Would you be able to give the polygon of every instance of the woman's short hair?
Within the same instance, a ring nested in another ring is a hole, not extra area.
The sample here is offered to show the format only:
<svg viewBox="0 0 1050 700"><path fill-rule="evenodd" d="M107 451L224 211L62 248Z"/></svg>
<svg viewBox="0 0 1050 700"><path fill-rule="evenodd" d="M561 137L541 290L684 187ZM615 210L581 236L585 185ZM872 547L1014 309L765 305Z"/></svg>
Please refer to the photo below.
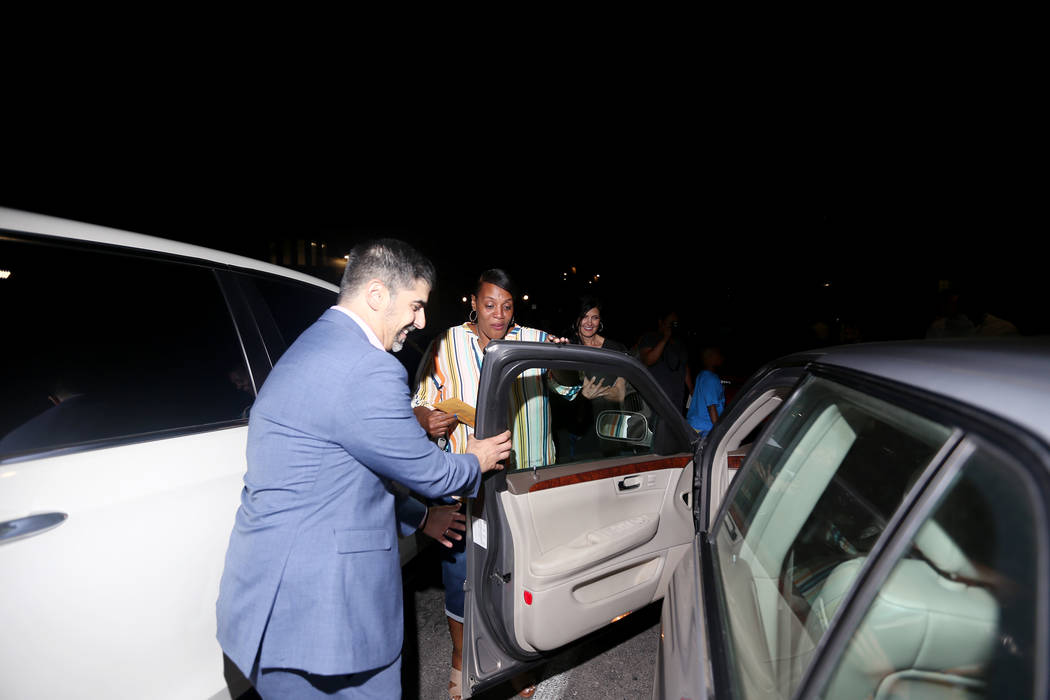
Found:
<svg viewBox="0 0 1050 700"><path fill-rule="evenodd" d="M478 279L474 294L477 296L480 292L482 285L486 283L492 284L508 292L512 297L516 297L516 289L514 284L508 273L501 269L497 268L492 268L482 273Z"/></svg>

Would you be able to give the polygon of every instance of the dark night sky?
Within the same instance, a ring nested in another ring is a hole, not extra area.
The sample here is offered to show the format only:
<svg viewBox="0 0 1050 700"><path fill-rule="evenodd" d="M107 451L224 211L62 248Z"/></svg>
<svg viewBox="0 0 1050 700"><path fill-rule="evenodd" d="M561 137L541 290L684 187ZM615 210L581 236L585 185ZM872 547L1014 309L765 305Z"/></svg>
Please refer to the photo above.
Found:
<svg viewBox="0 0 1050 700"><path fill-rule="evenodd" d="M1046 234L1046 216L1036 210L1036 182L1029 174L1029 124L1011 117L1024 106L1008 100L974 111L965 95L924 94L918 85L888 101L860 91L826 93L818 102L781 92L703 106L683 96L624 112L614 102L577 112L546 112L534 105L511 121L489 112L447 128L412 114L382 125L303 118L288 122L206 118L190 124L175 113L160 129L129 122L34 131L8 143L0 188L0 205L61 216L263 257L272 238L322 238L335 248L378 235L395 235L415 243L438 263L441 323L458 318L457 300L483 268L505 266L541 305L523 320L559 326L573 296L559 274L575 264L580 274L601 273L600 294L607 299L610 334L631 343L663 306L679 307L697 336L730 338L744 369L805 344L808 325L821 318L859 322L865 339L919 336L929 321L940 280L982 291L997 312L1030 333L1050 331L1041 309L1041 263L1034 259L1034 242Z"/></svg>

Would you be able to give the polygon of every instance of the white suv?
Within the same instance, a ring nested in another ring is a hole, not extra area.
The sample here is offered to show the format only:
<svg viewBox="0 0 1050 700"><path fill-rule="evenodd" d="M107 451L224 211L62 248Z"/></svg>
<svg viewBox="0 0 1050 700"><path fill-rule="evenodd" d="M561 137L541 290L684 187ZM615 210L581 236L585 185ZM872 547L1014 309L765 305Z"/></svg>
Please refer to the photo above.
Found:
<svg viewBox="0 0 1050 700"><path fill-rule="evenodd" d="M215 639L215 603L227 545L242 487L248 414L257 390L283 350L336 299L336 286L277 266L195 246L0 208L0 307L3 311L0 420L0 698L98 697L227 698L243 690L243 678L227 687L222 653Z"/></svg>

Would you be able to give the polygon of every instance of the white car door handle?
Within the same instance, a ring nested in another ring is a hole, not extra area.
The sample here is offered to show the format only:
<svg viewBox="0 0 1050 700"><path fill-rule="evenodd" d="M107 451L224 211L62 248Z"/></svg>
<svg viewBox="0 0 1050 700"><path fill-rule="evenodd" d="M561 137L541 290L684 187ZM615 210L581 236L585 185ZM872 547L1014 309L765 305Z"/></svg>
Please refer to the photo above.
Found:
<svg viewBox="0 0 1050 700"><path fill-rule="evenodd" d="M67 513L52 512L33 515L8 521L0 522L0 544L4 544L46 532L62 524L68 517Z"/></svg>

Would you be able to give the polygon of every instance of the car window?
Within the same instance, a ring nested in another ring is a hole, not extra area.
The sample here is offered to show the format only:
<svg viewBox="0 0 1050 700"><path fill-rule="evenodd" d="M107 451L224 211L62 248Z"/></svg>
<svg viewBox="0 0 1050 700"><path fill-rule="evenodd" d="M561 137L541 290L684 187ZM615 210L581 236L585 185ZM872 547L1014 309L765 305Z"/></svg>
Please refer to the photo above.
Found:
<svg viewBox="0 0 1050 700"><path fill-rule="evenodd" d="M723 519L715 526L714 549L732 652L732 665L744 697L790 696L808 665L830 619L825 600L826 587L836 582L832 575L844 565L859 566L901 503L906 492L952 433L949 429L900 408L828 380L811 378L777 414L764 442L751 450Z"/></svg>
<svg viewBox="0 0 1050 700"><path fill-rule="evenodd" d="M337 302L337 293L297 282L253 276L251 278L271 313L284 342L285 348L291 345L300 334L323 314L325 310ZM279 358L273 356L274 363Z"/></svg>
<svg viewBox="0 0 1050 700"><path fill-rule="evenodd" d="M0 284L0 308L4 309L4 361L0 366L0 383L4 387L0 418L0 459L10 455L170 429L201 428L246 417L254 396L240 344L213 272L206 268L102 251L0 239L0 267L11 272Z"/></svg>
<svg viewBox="0 0 1050 700"><path fill-rule="evenodd" d="M882 586L851 639L823 695L828 698L857 697L907 697L1016 698L1035 697L1036 642L1039 546L1038 522L1046 522L1029 480L1007 457L982 448L969 459L930 519L919 528L907 551ZM856 572L856 565L831 573L837 589L845 588ZM835 596L828 595L826 615L833 614Z"/></svg>
<svg viewBox="0 0 1050 700"><path fill-rule="evenodd" d="M655 434L660 424L659 417L642 394L624 378L595 371L559 370L550 371L540 366L520 372L508 389L508 423L513 435L512 466L519 469L538 468L614 457L652 454Z"/></svg>

